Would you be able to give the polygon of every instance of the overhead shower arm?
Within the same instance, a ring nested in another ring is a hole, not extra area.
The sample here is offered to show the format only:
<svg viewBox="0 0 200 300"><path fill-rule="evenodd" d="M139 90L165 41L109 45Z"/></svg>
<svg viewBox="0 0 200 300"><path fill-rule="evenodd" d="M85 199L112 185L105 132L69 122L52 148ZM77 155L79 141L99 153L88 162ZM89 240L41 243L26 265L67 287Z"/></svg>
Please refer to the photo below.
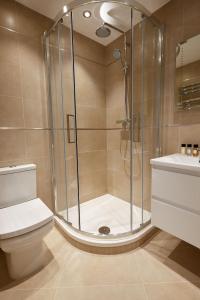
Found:
<svg viewBox="0 0 200 300"><path fill-rule="evenodd" d="M123 34L125 34L125 32L118 28L110 24L111 23L104 22L103 25L106 26L107 26Z"/></svg>

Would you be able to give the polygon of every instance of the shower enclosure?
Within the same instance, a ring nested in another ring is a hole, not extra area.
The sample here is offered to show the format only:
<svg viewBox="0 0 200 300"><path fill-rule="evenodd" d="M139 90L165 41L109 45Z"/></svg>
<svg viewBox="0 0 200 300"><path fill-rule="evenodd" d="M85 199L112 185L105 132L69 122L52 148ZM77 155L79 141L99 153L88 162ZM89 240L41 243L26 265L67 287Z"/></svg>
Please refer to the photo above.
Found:
<svg viewBox="0 0 200 300"><path fill-rule="evenodd" d="M146 9L135 1L82 1L73 2L63 8L54 25L45 35L46 54L52 139L51 143L53 164L52 168L55 203L55 212L57 217L70 232L82 234L84 240L84 236L95 236L95 238L116 238L137 233L149 226L151 217L151 182L150 159L160 154L160 116L162 65L162 27L149 13Z"/></svg>

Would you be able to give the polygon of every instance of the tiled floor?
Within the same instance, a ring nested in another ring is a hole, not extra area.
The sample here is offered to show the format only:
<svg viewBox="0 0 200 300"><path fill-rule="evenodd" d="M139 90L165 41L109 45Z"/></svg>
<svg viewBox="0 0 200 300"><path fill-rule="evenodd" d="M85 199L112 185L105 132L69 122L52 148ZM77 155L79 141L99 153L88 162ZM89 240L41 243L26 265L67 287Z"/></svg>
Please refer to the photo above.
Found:
<svg viewBox="0 0 200 300"><path fill-rule="evenodd" d="M98 234L98 229L102 226L109 226L111 234L115 234L122 233L130 231L130 203L127 202L117 197L113 196L109 194L104 195L83 203L80 205L81 225L81 229L86 232ZM133 214L133 230L138 229L141 223L142 213L142 209L134 205L132 210ZM68 210L69 221L73 224L74 227L78 228L78 210L76 205ZM151 215L149 211L144 210L143 214L144 222L150 220ZM65 211L61 214L65 217Z"/></svg>
<svg viewBox="0 0 200 300"><path fill-rule="evenodd" d="M0 286L2 290L0 293L0 299L7 300L7 299L20 300L30 299L31 300L63 300L158 300L200 300L200 251L197 249L165 233L161 232L143 246L130 252L117 255L99 255L87 253L75 248L67 242L63 236L55 229L46 237L45 242L48 248L48 253L46 257L45 267L41 271L27 279L20 282L12 282L9 280L2 254L0 252Z"/></svg>

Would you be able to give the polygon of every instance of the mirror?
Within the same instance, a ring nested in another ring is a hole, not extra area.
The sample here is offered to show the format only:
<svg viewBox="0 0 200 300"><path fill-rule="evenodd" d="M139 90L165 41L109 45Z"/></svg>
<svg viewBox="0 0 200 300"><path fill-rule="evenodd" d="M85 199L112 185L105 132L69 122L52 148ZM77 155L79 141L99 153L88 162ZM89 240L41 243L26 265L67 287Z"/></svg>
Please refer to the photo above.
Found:
<svg viewBox="0 0 200 300"><path fill-rule="evenodd" d="M175 96L176 106L177 110L183 110L200 109L200 34L181 42L176 46L176 73L175 92Z"/></svg>

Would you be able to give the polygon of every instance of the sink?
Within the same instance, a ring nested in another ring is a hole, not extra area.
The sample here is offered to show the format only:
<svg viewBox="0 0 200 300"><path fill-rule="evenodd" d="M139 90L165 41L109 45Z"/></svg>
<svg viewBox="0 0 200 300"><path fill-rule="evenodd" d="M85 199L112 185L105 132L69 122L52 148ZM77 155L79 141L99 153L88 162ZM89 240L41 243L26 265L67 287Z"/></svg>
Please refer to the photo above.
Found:
<svg viewBox="0 0 200 300"><path fill-rule="evenodd" d="M151 160L152 170L152 195L151 199L152 203L152 224L157 227L168 232L193 245L200 248L200 236L199 232L200 224L200 168L199 157L195 157L177 154L156 158Z"/></svg>
<svg viewBox="0 0 200 300"><path fill-rule="evenodd" d="M157 158L151 160L151 165L155 167L159 168L159 167L167 169L172 169L175 171L187 174L193 174L198 176L199 175L200 177L200 157L196 157L179 154L175 154L171 155Z"/></svg>

